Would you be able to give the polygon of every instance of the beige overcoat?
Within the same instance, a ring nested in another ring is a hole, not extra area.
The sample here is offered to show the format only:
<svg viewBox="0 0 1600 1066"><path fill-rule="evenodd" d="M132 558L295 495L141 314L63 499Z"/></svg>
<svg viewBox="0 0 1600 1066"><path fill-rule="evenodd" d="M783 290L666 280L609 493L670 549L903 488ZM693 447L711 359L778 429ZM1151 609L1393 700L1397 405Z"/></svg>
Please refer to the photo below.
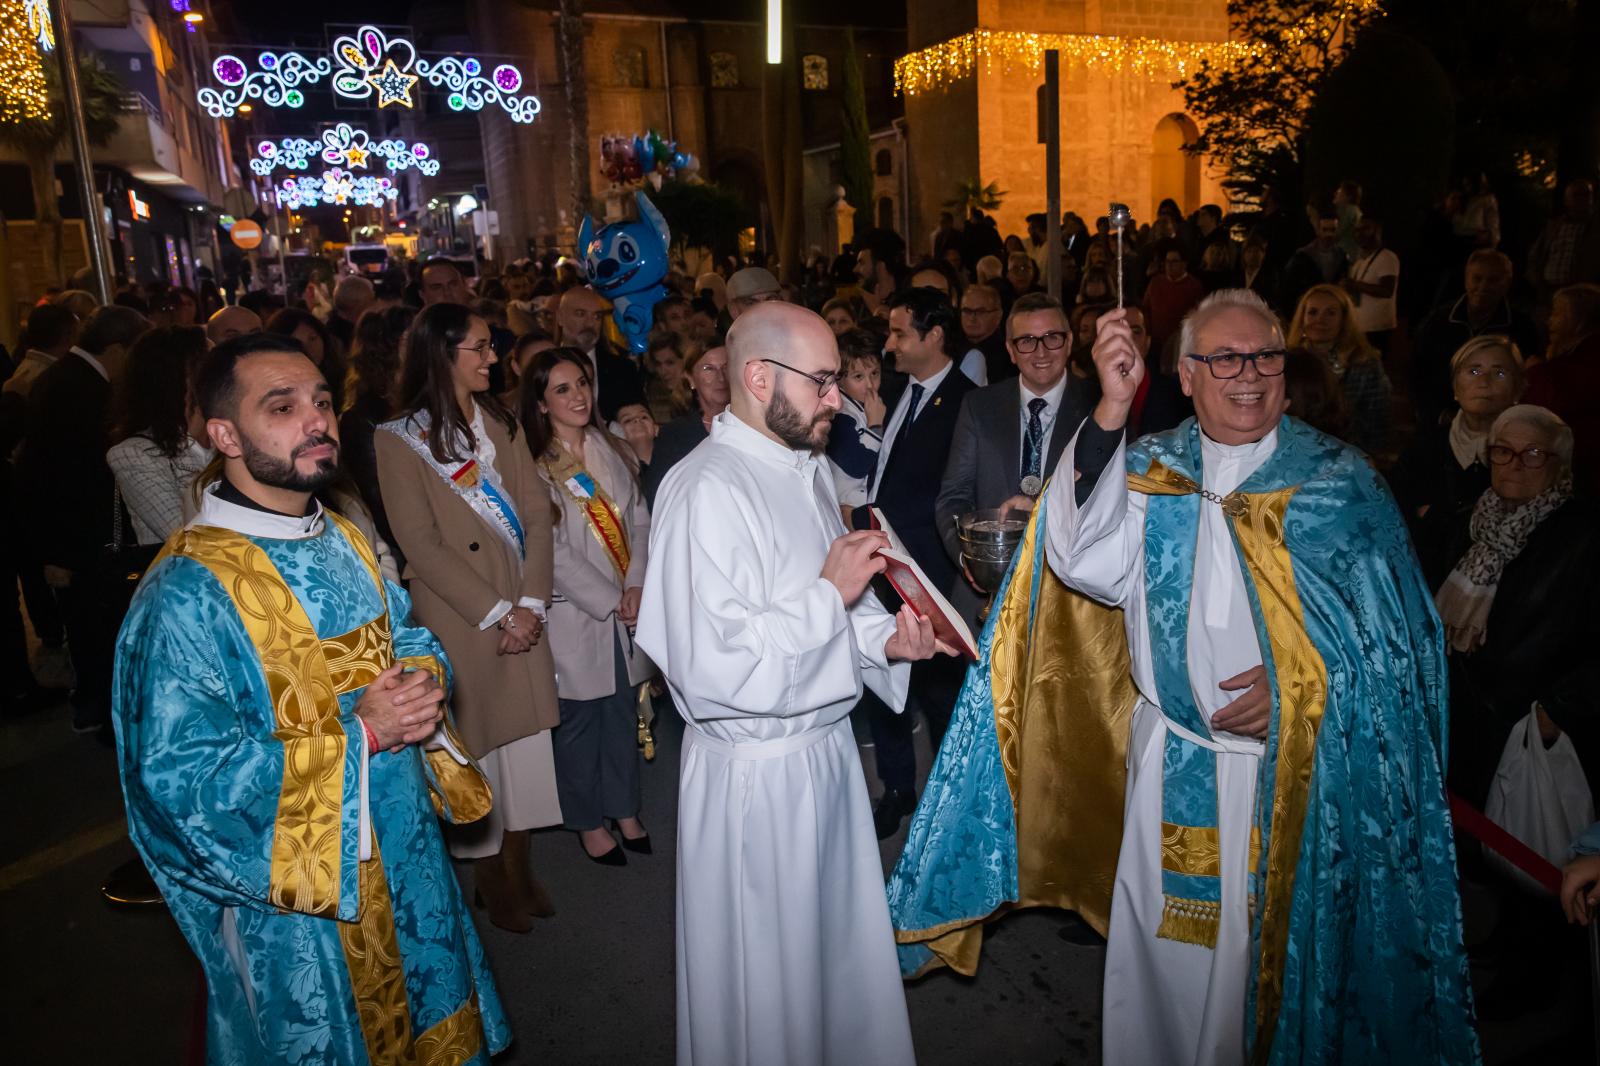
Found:
<svg viewBox="0 0 1600 1066"><path fill-rule="evenodd" d="M553 562L553 503L519 432L516 440L493 418L483 418L485 431L495 450L494 464L524 531L526 546L524 559L404 439L382 428L374 436L380 489L393 534L406 559L405 572L417 619L439 637L453 668L452 706L459 730L474 757L559 724L554 664L548 639L542 639L529 653L497 655L501 632L493 626L481 631L479 625L500 600L513 604L525 596L551 603Z"/></svg>

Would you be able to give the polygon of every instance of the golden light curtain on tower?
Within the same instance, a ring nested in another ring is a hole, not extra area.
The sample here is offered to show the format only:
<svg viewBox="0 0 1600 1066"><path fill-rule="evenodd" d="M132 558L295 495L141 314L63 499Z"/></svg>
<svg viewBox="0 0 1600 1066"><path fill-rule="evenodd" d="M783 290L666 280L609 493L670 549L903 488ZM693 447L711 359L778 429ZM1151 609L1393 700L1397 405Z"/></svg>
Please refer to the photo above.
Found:
<svg viewBox="0 0 1600 1066"><path fill-rule="evenodd" d="M1284 49L1271 52L1262 45L1239 41L1190 41L1131 36L1001 31L980 28L899 58L894 65L895 90L908 96L943 87L972 75L980 66L987 73L998 64L1003 73L1020 69L1037 78L1047 50L1058 50L1065 65L1172 80L1184 79L1206 61L1283 63L1304 43L1326 38L1350 18L1374 14L1382 0L1346 0L1325 17L1307 21L1287 34Z"/></svg>
<svg viewBox="0 0 1600 1066"><path fill-rule="evenodd" d="M0 123L12 124L27 121L43 121L49 118L48 94L37 37L29 22L29 9L23 0L0 0Z"/></svg>

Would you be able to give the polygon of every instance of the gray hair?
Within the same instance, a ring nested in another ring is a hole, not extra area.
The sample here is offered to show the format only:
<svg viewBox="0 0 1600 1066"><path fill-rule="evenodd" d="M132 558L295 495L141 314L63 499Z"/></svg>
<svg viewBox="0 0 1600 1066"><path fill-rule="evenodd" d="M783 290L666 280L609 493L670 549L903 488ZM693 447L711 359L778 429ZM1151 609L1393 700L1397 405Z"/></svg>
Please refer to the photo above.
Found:
<svg viewBox="0 0 1600 1066"><path fill-rule="evenodd" d="M1488 443L1494 444L1504 428L1513 424L1529 426L1549 441L1550 450L1556 457L1563 472L1570 469L1574 446L1574 435L1570 426L1556 414L1544 407L1531 404L1517 404L1507 409L1496 418L1488 434Z"/></svg>
<svg viewBox="0 0 1600 1066"><path fill-rule="evenodd" d="M341 312L355 310L373 302L376 297L375 288L371 281L358 275L348 275L340 279L333 292L333 306Z"/></svg>
<svg viewBox="0 0 1600 1066"><path fill-rule="evenodd" d="M1276 343L1281 346L1284 342L1282 325L1277 316L1258 294L1248 289L1218 289L1204 298L1184 316L1181 325L1178 354L1180 358L1196 352L1196 338L1199 332L1210 319L1227 310L1238 309L1255 314L1271 331Z"/></svg>

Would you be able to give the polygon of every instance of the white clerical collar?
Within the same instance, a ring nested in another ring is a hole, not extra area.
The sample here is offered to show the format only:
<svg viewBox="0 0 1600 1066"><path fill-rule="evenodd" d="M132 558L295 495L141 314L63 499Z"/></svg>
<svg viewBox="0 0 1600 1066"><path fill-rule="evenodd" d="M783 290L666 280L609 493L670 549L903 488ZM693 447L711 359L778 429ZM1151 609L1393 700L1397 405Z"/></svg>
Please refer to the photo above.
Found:
<svg viewBox="0 0 1600 1066"><path fill-rule="evenodd" d="M1030 399L1041 398L1046 401L1046 411L1053 411L1059 408L1068 384L1069 374L1064 371L1059 381L1044 393L1034 393L1019 376L1018 380L1021 393L1021 404L1023 412L1027 413Z"/></svg>
<svg viewBox="0 0 1600 1066"><path fill-rule="evenodd" d="M1278 427L1275 423L1270 431L1257 441L1234 445L1229 445L1216 441L1202 430L1200 434L1203 458L1218 459L1228 462L1246 462L1268 456L1276 449Z"/></svg>
<svg viewBox="0 0 1600 1066"><path fill-rule="evenodd" d="M816 453L803 449L793 449L763 434L734 414L730 408L720 413L711 421L710 437L713 442L726 444L750 455L781 467L798 469L817 461Z"/></svg>
<svg viewBox="0 0 1600 1066"><path fill-rule="evenodd" d="M104 379L109 381L109 374L102 362L94 355L79 347L73 346L70 351L88 362L99 374Z"/></svg>
<svg viewBox="0 0 1600 1066"><path fill-rule="evenodd" d="M220 480L208 486L203 492L199 510L194 519L189 523L190 527L209 526L224 528L249 536L269 539L292 540L307 539L321 534L324 524L323 510L320 503L313 498L313 509L309 515L297 517L244 506L220 498L217 494L222 484Z"/></svg>

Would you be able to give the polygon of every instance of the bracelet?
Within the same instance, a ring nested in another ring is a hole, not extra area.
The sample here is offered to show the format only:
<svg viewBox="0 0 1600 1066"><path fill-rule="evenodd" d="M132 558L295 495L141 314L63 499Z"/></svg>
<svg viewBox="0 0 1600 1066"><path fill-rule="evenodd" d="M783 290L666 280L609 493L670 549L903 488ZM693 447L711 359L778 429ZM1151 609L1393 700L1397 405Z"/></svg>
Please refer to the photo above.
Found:
<svg viewBox="0 0 1600 1066"><path fill-rule="evenodd" d="M376 736L369 724L364 719L360 719L364 732L367 746L368 758L373 757L378 753L379 749Z"/></svg>

